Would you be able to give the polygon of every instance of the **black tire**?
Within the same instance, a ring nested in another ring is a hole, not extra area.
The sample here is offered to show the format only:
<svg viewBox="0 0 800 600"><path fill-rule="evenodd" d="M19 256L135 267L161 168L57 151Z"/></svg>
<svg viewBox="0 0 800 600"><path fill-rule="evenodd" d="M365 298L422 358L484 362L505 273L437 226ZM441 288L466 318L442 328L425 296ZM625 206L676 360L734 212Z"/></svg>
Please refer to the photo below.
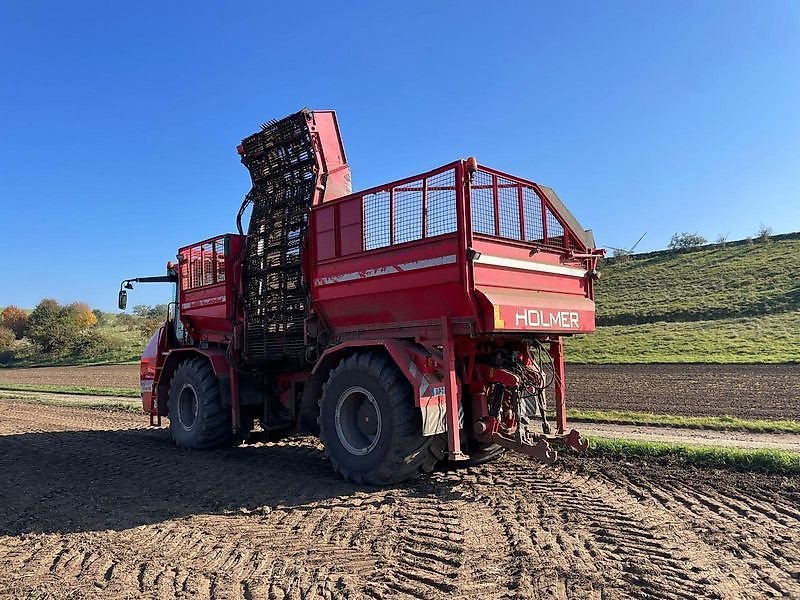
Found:
<svg viewBox="0 0 800 600"><path fill-rule="evenodd" d="M468 453L469 459L467 466L476 466L486 464L499 458L505 453L505 449L494 443L475 443L473 447L470 448Z"/></svg>
<svg viewBox="0 0 800 600"><path fill-rule="evenodd" d="M168 402L171 434L177 447L186 449L203 450L230 446L233 440L230 410L222 405L219 382L207 360L196 358L181 363L176 369L170 384Z"/></svg>
<svg viewBox="0 0 800 600"><path fill-rule="evenodd" d="M358 484L387 485L411 479L433 470L441 456L442 435L423 436L421 415L413 400L412 390L406 379L390 359L378 352L362 352L346 358L331 372L320 399L320 437L328 457L337 473L347 480Z"/></svg>

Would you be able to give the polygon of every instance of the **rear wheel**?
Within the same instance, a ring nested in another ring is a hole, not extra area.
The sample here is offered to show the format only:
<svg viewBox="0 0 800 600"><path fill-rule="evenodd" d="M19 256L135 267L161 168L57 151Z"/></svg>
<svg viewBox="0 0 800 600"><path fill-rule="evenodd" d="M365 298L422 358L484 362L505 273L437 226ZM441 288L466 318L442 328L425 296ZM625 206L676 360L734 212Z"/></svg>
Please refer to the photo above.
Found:
<svg viewBox="0 0 800 600"><path fill-rule="evenodd" d="M420 411L414 404L411 387L395 365L383 353L371 352L356 354L344 360L331 372L320 399L320 437L325 447L326 454L339 474L349 481L374 485L385 485L407 480L433 470L441 453L442 436L423 436Z"/></svg>
<svg viewBox="0 0 800 600"><path fill-rule="evenodd" d="M176 445L181 448L192 449L211 449L232 445L231 412L222 405L219 382L208 362L202 359L191 359L180 364L176 369L170 384L168 403L171 433Z"/></svg>
<svg viewBox="0 0 800 600"><path fill-rule="evenodd" d="M501 457L505 451L502 447L494 443L475 443L470 445L468 453L470 466L477 466L491 462Z"/></svg>

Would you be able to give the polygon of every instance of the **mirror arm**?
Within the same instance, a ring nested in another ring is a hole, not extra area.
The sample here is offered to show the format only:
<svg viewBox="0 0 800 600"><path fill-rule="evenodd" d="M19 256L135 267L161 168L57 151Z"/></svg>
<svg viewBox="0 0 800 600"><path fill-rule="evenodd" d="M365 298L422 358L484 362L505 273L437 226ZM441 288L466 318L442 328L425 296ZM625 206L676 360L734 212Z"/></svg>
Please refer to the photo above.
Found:
<svg viewBox="0 0 800 600"><path fill-rule="evenodd" d="M143 283L178 283L178 275L176 269L168 269L167 275L161 276L152 276L132 278L123 280L120 285L118 307L122 310L124 310L127 304L127 290L132 290L133 288L132 282Z"/></svg>

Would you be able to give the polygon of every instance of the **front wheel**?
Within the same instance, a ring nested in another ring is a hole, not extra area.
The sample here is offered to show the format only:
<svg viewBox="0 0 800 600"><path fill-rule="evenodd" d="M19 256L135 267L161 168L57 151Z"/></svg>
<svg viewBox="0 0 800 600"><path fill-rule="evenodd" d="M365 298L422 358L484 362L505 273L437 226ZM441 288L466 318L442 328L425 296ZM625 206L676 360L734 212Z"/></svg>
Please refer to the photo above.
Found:
<svg viewBox="0 0 800 600"><path fill-rule="evenodd" d="M230 446L233 441L230 410L222 405L219 382L211 367L206 360L195 358L181 363L176 369L170 384L168 402L170 430L176 445L181 448L192 449L210 449Z"/></svg>
<svg viewBox="0 0 800 600"><path fill-rule="evenodd" d="M320 437L325 447L325 451L335 470L346 479L360 484L385 485L404 481L433 470L441 453L442 436L423 436L421 415L414 403L411 387L395 365L385 355L375 352L357 353L345 359L331 372L320 399Z"/></svg>

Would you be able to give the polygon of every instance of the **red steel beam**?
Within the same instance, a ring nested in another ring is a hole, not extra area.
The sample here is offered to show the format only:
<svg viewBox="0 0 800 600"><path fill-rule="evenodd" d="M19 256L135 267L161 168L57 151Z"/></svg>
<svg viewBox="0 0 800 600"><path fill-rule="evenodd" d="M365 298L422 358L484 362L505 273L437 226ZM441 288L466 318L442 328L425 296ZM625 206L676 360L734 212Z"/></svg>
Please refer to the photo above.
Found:
<svg viewBox="0 0 800 600"><path fill-rule="evenodd" d="M549 352L553 362L554 376L554 387L557 434L564 434L566 429L565 380L564 355L563 350L563 342L561 336L550 341Z"/></svg>

